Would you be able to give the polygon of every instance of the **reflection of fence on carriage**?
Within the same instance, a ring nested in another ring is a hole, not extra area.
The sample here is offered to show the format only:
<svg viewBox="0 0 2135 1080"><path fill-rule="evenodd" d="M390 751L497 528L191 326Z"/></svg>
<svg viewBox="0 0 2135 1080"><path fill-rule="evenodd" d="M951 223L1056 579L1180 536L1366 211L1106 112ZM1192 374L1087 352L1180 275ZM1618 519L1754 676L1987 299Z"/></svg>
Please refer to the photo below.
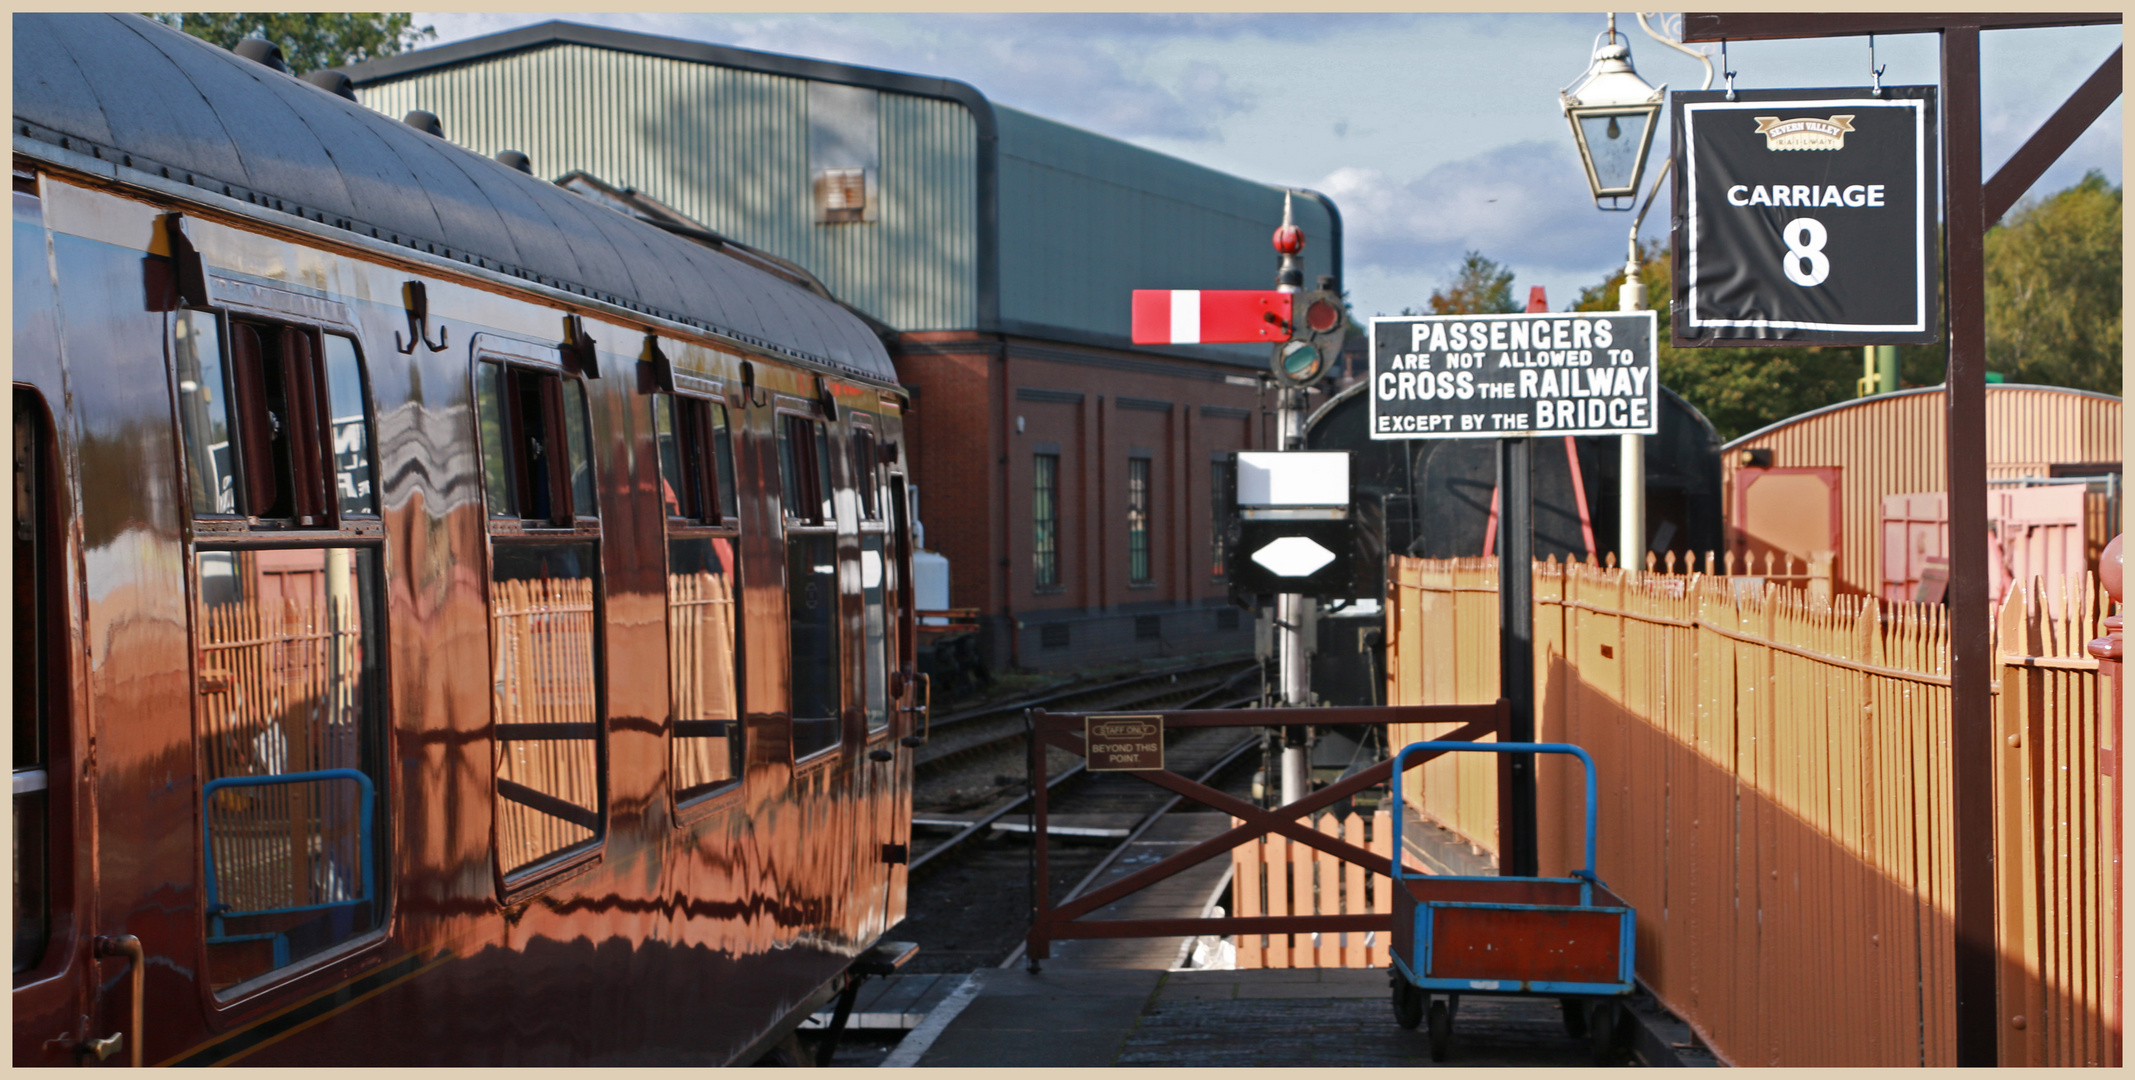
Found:
<svg viewBox="0 0 2135 1080"><path fill-rule="evenodd" d="M731 728L715 722L731 722L738 717L735 663L735 609L730 577L724 574L701 572L668 576L669 664L673 714L676 724L672 755L675 791L686 792L734 778L734 769L730 748Z"/></svg>
<svg viewBox="0 0 2135 1080"><path fill-rule="evenodd" d="M589 578L533 578L491 583L494 664L493 709L498 731L496 843L507 873L592 839L599 825L598 751L594 646L594 585Z"/></svg>
<svg viewBox="0 0 2135 1080"><path fill-rule="evenodd" d="M208 781L360 767L363 626L360 609L348 594L348 552L329 550L329 580L345 585L202 606L199 616L201 712ZM274 788L225 788L208 797L209 850L226 905L240 911L267 911L349 900L355 884L347 873L321 873L320 861L356 868L360 807L347 785L292 783Z"/></svg>
<svg viewBox="0 0 2135 1080"><path fill-rule="evenodd" d="M1844 596L1826 603L1793 589L1740 590L1727 575L1647 573L1548 563L1536 566L1537 738L1587 747L1602 774L1600 875L1637 908L1640 977L1721 1054L1741 1064L1949 1064L1954 1058L1948 631L1943 609ZM2000 609L1996 805L2003 1064L2118 1064L2120 1057L2115 835L2119 813L2108 779L2119 734L2101 723L2098 668L2082 646L2098 633L2106 602L2085 579L2063 603L2046 604L2039 588L2012 590ZM1405 703L1471 700L1496 688L1478 669L1498 636L1494 573L1479 561L1394 559L1389 606L1390 700ZM1545 760L1537 764L1542 871L1557 874L1578 861L1577 775ZM1495 832L1474 777L1442 769L1403 791L1430 815L1487 844ZM1815 1038L1803 1038L1804 1015L1814 1015Z"/></svg>

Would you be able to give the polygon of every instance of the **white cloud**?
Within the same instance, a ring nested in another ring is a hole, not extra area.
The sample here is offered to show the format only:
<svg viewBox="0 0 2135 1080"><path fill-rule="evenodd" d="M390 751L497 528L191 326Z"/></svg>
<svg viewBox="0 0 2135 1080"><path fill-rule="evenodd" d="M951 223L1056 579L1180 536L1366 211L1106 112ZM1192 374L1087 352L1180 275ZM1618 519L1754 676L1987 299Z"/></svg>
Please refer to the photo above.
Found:
<svg viewBox="0 0 2135 1080"><path fill-rule="evenodd" d="M1499 262L1529 272L1606 266L1624 247L1631 215L1598 212L1585 196L1585 181L1571 146L1528 140L1441 165L1415 177L1393 176L1368 167L1345 167L1327 175L1315 187L1335 200L1344 215L1344 262L1377 266L1389 271L1436 271L1457 262L1465 251L1478 250Z"/></svg>

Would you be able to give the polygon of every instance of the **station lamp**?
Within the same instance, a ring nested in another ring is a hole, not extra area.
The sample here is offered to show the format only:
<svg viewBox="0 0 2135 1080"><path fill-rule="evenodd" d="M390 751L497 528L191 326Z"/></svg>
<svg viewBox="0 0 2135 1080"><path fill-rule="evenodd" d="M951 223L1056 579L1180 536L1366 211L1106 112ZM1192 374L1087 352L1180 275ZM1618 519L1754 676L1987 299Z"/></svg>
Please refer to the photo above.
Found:
<svg viewBox="0 0 2135 1080"><path fill-rule="evenodd" d="M1597 207L1610 210L1630 210L1637 193L1659 113L1665 101L1665 85L1656 89L1639 76L1632 67L1627 41L1616 33L1612 13L1607 31L1600 36L1588 68L1574 84L1560 92L1560 107L1571 126Z"/></svg>

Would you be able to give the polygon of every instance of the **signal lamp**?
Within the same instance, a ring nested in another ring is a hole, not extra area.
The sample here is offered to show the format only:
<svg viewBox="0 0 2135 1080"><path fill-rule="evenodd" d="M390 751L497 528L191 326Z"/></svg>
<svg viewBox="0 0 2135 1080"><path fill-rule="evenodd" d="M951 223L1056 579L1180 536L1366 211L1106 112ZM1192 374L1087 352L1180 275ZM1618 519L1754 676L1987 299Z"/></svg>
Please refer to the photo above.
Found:
<svg viewBox="0 0 2135 1080"><path fill-rule="evenodd" d="M1325 288L1296 296L1294 301L1290 340L1277 344L1272 357L1273 372L1279 381L1288 386L1303 387L1313 385L1331 371L1333 359L1340 353L1347 331L1347 312L1337 292Z"/></svg>

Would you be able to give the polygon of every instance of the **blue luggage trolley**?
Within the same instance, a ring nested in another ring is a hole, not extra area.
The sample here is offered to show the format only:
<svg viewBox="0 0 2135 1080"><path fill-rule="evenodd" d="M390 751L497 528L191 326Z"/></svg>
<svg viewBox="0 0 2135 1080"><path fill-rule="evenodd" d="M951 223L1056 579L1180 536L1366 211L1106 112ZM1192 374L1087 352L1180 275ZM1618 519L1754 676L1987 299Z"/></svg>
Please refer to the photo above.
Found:
<svg viewBox="0 0 2135 1080"><path fill-rule="evenodd" d="M1395 756L1393 776L1401 777L1407 756L1432 751L1568 754L1585 765L1585 866L1568 878L1445 876L1414 873L1401 865L1401 784L1392 792L1394 911L1391 978L1396 1021L1411 1030L1427 1019L1433 1061L1447 1057L1452 1021L1463 993L1559 997L1568 1033L1590 1038L1596 1063L1604 1063L1621 1049L1628 1031L1621 1000L1634 992L1634 910L1594 876L1597 785L1592 760L1580 747L1558 743L1488 743L1421 741L1406 746Z"/></svg>

